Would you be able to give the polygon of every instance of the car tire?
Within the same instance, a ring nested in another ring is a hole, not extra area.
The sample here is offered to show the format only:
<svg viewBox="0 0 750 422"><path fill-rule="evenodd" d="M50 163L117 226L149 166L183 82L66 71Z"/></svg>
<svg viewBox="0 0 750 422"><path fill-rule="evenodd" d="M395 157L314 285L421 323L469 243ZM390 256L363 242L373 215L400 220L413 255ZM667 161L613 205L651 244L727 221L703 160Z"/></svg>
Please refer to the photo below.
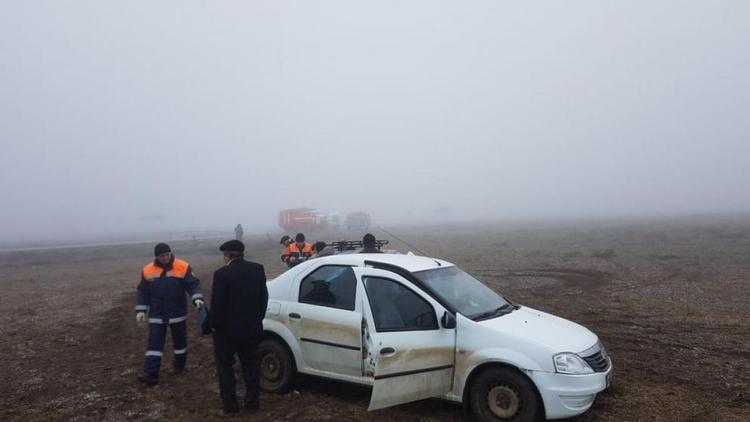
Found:
<svg viewBox="0 0 750 422"><path fill-rule="evenodd" d="M504 367L497 367L483 370L472 383L469 396L472 413L480 422L534 422L542 419L541 403L530 380L518 371Z"/></svg>
<svg viewBox="0 0 750 422"><path fill-rule="evenodd" d="M295 370L292 356L284 344L274 339L261 340L259 347L260 363L260 387L262 391L272 393L285 393L289 391Z"/></svg>

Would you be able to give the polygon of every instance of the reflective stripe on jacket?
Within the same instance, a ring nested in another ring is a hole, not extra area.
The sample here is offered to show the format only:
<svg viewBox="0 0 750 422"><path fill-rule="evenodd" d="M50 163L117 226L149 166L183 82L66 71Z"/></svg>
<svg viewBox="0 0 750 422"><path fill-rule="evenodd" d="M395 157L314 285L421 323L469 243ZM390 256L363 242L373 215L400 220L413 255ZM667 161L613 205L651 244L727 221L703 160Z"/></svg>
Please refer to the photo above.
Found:
<svg viewBox="0 0 750 422"><path fill-rule="evenodd" d="M191 296L191 300L203 299L199 279L194 276L188 262L175 258L172 263L164 267L160 267L155 262L150 262L143 268L141 278L137 290L137 303L135 307L136 312L148 311L149 323L161 323L165 324L182 321L187 317L187 305L186 294Z"/></svg>

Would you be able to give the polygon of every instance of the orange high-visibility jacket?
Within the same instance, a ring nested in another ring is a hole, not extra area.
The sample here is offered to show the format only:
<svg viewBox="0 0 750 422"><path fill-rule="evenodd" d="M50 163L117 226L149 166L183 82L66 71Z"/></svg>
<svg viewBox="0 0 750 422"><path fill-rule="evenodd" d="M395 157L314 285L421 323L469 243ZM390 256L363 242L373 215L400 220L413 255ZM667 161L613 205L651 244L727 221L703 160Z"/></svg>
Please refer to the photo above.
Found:
<svg viewBox="0 0 750 422"><path fill-rule="evenodd" d="M190 295L191 300L203 299L199 279L194 276L188 262L175 258L171 263L165 266L160 266L154 261L145 265L141 275L141 280L137 289L137 303L135 308L136 312L148 312L149 323L158 323L162 324L182 322L187 318L187 306L186 295Z"/></svg>
<svg viewBox="0 0 750 422"><path fill-rule="evenodd" d="M281 260L291 267L305 260L311 256L313 252L313 249L311 244L307 242L304 243L302 249L298 247L296 242L293 242L285 249L281 256ZM288 262L290 257L296 257L297 261L292 263Z"/></svg>

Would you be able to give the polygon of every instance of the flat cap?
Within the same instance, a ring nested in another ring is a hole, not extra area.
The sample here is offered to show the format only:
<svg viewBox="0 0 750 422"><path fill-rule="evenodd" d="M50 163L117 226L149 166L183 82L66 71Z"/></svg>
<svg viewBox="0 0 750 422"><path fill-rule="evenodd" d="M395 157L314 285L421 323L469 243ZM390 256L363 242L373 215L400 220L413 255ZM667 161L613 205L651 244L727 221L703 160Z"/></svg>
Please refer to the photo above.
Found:
<svg viewBox="0 0 750 422"><path fill-rule="evenodd" d="M241 241L232 239L224 243L220 246L219 250L223 252L244 252L245 248L244 244Z"/></svg>

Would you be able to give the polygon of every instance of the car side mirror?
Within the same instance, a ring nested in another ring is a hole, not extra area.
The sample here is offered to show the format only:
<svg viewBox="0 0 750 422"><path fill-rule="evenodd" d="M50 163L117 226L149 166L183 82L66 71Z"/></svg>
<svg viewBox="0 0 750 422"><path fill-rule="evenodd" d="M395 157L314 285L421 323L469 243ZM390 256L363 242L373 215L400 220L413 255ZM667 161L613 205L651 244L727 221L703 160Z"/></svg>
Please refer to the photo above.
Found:
<svg viewBox="0 0 750 422"><path fill-rule="evenodd" d="M446 329L451 329L456 328L456 320L454 315L453 315L447 311L446 310L441 318L441 326Z"/></svg>

